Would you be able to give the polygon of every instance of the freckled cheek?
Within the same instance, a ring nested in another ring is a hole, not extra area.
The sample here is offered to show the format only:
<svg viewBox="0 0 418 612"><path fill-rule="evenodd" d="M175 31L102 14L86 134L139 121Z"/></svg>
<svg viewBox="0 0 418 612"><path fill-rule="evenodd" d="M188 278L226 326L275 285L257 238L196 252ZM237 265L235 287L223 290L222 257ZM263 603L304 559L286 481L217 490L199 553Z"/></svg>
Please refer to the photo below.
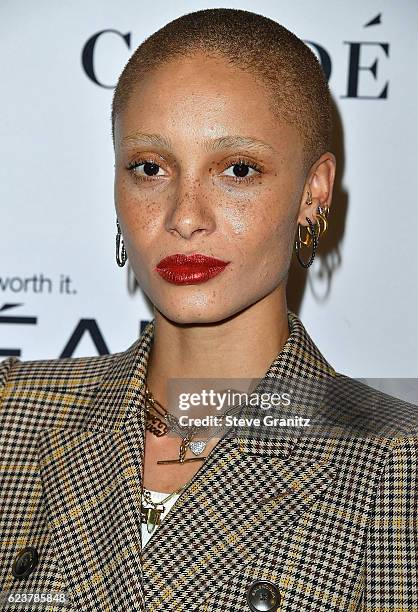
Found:
<svg viewBox="0 0 418 612"><path fill-rule="evenodd" d="M161 226L163 222L161 216L161 209L153 203L142 203L140 208L131 208L126 218L126 226L130 241L136 243L150 245L161 232Z"/></svg>
<svg viewBox="0 0 418 612"><path fill-rule="evenodd" d="M235 208L225 208L223 215L224 223L228 228L228 232L237 237L247 234L251 225L251 220L246 213L244 207L239 207Z"/></svg>
<svg viewBox="0 0 418 612"><path fill-rule="evenodd" d="M115 201L121 222L125 229L126 239L130 238L136 234L153 233L157 231L157 228L161 227L163 210L162 206L153 199L142 195L139 197L137 192L124 182L115 185Z"/></svg>
<svg viewBox="0 0 418 612"><path fill-rule="evenodd" d="M122 211L121 221L123 224L123 231L124 241L131 261L142 262L142 265L158 252L158 248L160 243L161 227L162 221L159 217L161 210L154 202L141 202L141 204L133 203L129 203Z"/></svg>

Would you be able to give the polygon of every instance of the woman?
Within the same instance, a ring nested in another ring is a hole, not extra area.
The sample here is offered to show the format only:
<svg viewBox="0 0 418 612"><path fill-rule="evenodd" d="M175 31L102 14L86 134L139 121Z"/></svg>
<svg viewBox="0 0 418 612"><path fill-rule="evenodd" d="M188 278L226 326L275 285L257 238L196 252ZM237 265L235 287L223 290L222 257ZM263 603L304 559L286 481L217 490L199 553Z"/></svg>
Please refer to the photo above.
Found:
<svg viewBox="0 0 418 612"><path fill-rule="evenodd" d="M320 235L326 230L337 161L329 149L331 127L329 88L316 58L302 41L277 23L254 13L230 9L210 9L181 16L151 36L136 50L120 76L113 100L112 123L115 152L115 186L117 263L123 267L127 259L154 308L154 317L138 340L124 352L101 357L23 362L11 357L1 364L2 396L2 590L62 593L71 610L190 610L383 611L418 610L416 519L417 439L414 407L338 374L319 351L296 314L287 309L285 288L293 249L304 268L312 263ZM254 428L238 428L228 437L219 431L204 440L200 432L179 429L179 420L167 413L169 380L199 379L260 379L259 389L272 390L287 382L310 400L321 396L315 407L338 430L319 429L315 435L287 433L278 426L265 437Z"/></svg>

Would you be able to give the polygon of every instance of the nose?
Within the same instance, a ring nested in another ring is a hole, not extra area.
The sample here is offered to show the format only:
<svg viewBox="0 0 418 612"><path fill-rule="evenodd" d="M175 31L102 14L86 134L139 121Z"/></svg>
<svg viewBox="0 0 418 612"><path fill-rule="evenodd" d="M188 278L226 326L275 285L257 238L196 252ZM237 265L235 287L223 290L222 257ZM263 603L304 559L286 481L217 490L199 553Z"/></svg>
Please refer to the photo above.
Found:
<svg viewBox="0 0 418 612"><path fill-rule="evenodd" d="M184 176L180 179L175 193L173 197L173 202L166 220L166 229L171 233L176 234L189 241L195 233L199 235L212 232L215 227L214 211L212 210L210 194L202 185L202 181L196 178L192 178Z"/></svg>

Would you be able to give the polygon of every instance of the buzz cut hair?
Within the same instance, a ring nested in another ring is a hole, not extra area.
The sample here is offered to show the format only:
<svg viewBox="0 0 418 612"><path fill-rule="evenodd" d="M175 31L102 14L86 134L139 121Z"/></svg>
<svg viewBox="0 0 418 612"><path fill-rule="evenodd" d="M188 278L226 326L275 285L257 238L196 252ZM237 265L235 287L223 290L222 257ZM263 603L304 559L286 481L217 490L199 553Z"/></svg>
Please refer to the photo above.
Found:
<svg viewBox="0 0 418 612"><path fill-rule="evenodd" d="M231 65L249 73L265 86L267 102L275 118L280 122L286 122L295 126L302 137L304 163L308 169L324 152L330 150L332 127L332 108L329 87L322 67L316 56L302 40L282 25L268 17L245 10L228 8L211 8L197 11L182 15L167 24L144 40L137 48L126 64L119 78L113 95L111 117L113 142L115 121L118 114L123 112L134 89L144 76L160 66L173 60L191 56L196 53L223 58Z"/></svg>

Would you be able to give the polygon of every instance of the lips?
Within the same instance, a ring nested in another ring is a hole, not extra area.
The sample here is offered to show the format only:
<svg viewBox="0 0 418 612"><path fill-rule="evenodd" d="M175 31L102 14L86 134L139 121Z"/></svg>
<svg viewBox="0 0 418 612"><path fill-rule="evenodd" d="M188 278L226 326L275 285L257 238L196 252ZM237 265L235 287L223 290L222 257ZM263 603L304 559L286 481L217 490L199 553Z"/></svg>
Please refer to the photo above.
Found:
<svg viewBox="0 0 418 612"><path fill-rule="evenodd" d="M163 258L157 265L155 269L164 279L171 283L180 285L201 283L206 281L223 271L229 262L197 253L189 255L176 254Z"/></svg>

